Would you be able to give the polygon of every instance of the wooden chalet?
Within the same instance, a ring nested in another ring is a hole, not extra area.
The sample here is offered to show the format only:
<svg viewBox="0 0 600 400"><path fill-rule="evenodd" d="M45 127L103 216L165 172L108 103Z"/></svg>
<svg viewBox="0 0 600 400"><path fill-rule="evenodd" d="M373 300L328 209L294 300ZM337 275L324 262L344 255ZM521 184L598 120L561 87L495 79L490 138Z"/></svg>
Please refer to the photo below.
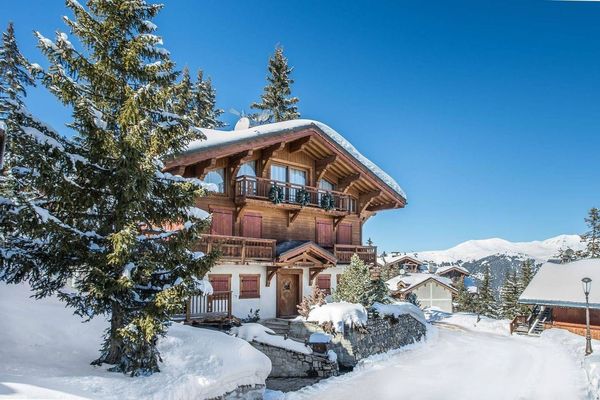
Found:
<svg viewBox="0 0 600 400"><path fill-rule="evenodd" d="M315 284L328 294L335 288L337 281L353 254L357 254L366 264L376 264L377 247L363 245L362 227L365 222L379 211L405 207L407 197L395 181L362 155L338 133L324 124L307 120L295 120L232 131L202 130L207 139L191 143L185 153L165 162L165 172L186 177L194 177L215 185L217 191L198 199L197 206L212 213L211 231L205 234L198 245L201 251L221 250L221 261L208 275L217 296L229 298L228 307L219 307L239 317L246 317L250 310L260 309L261 318L290 317L297 314L296 306ZM188 318L211 312L217 307L193 301L188 308Z"/></svg>
<svg viewBox="0 0 600 400"><path fill-rule="evenodd" d="M458 283L460 279L464 282L466 277L470 275L469 271L465 268L460 266L453 265L451 266L446 266L437 268L436 273L437 275L451 279L454 284Z"/></svg>
<svg viewBox="0 0 600 400"><path fill-rule="evenodd" d="M378 260L378 264L383 267L391 268L396 271L404 270L406 272L418 273L420 269L425 263L415 257L406 254L394 253L390 256L380 256Z"/></svg>
<svg viewBox="0 0 600 400"><path fill-rule="evenodd" d="M600 259L587 259L563 264L550 262L543 264L519 298L519 303L530 306L529 314L517 316L511 323L511 333L538 335L545 329L556 328L564 329L580 335L585 335L586 328L585 299L581 280L586 277L593 279L589 299L591 335L595 339L600 339Z"/></svg>

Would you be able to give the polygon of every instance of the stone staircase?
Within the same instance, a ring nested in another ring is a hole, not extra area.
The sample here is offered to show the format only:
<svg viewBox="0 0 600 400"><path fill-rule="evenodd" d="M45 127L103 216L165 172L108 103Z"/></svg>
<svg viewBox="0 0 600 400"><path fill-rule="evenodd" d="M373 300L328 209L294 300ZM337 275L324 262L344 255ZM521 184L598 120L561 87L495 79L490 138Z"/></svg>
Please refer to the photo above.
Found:
<svg viewBox="0 0 600 400"><path fill-rule="evenodd" d="M279 318L273 318L271 319L260 320L259 323L269 328L274 331L277 335L281 335L287 337L290 331L290 320Z"/></svg>

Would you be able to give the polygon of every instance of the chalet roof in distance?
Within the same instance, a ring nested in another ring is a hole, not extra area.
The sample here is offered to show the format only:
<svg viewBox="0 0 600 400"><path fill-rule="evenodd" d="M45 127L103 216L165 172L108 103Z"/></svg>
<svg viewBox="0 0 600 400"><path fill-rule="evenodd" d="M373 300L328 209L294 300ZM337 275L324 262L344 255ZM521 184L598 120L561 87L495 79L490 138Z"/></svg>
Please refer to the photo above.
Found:
<svg viewBox="0 0 600 400"><path fill-rule="evenodd" d="M362 154L349 142L340 134L329 126L317 121L305 119L292 120L274 123L257 126L242 130L225 131L201 128L202 133L206 136L206 140L199 140L191 142L184 154L188 154L221 146L244 142L257 137L264 137L277 136L292 131L299 131L303 129L312 128L321 133L326 137L330 139L344 152L363 166L370 171L386 185L399 195L406 201L407 197L404 191L394 179Z"/></svg>
<svg viewBox="0 0 600 400"><path fill-rule="evenodd" d="M589 296L590 308L600 308L600 259L586 259L564 264L547 263L543 264L519 298L519 302L525 304L535 304L567 307L582 308L586 307L584 294L581 281L584 277L588 277L592 279L592 284Z"/></svg>

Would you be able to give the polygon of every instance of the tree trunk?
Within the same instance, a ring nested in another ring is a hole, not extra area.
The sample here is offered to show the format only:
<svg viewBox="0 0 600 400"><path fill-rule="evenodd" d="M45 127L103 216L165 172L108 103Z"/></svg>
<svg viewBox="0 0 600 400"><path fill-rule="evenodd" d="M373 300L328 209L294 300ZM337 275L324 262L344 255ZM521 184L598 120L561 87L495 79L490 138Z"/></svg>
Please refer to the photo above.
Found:
<svg viewBox="0 0 600 400"><path fill-rule="evenodd" d="M105 338L101 357L92 363L94 365L102 365L103 363L117 365L122 361L124 350L124 346L122 338L118 333L119 329L124 327L124 313L122 308L117 302L113 302L111 308L112 308L111 317L110 329Z"/></svg>

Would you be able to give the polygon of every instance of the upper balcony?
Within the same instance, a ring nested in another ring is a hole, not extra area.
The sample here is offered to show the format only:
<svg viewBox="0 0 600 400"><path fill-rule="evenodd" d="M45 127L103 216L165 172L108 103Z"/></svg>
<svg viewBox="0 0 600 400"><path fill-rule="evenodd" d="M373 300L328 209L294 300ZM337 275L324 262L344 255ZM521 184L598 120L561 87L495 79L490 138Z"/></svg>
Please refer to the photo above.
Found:
<svg viewBox="0 0 600 400"><path fill-rule="evenodd" d="M278 204L283 204L293 208L309 207L317 209L321 209L333 214L343 215L357 212L357 199L345 193L302 185L249 176L241 176L236 179L235 190L235 198L237 203L242 203L249 199L268 201Z"/></svg>

